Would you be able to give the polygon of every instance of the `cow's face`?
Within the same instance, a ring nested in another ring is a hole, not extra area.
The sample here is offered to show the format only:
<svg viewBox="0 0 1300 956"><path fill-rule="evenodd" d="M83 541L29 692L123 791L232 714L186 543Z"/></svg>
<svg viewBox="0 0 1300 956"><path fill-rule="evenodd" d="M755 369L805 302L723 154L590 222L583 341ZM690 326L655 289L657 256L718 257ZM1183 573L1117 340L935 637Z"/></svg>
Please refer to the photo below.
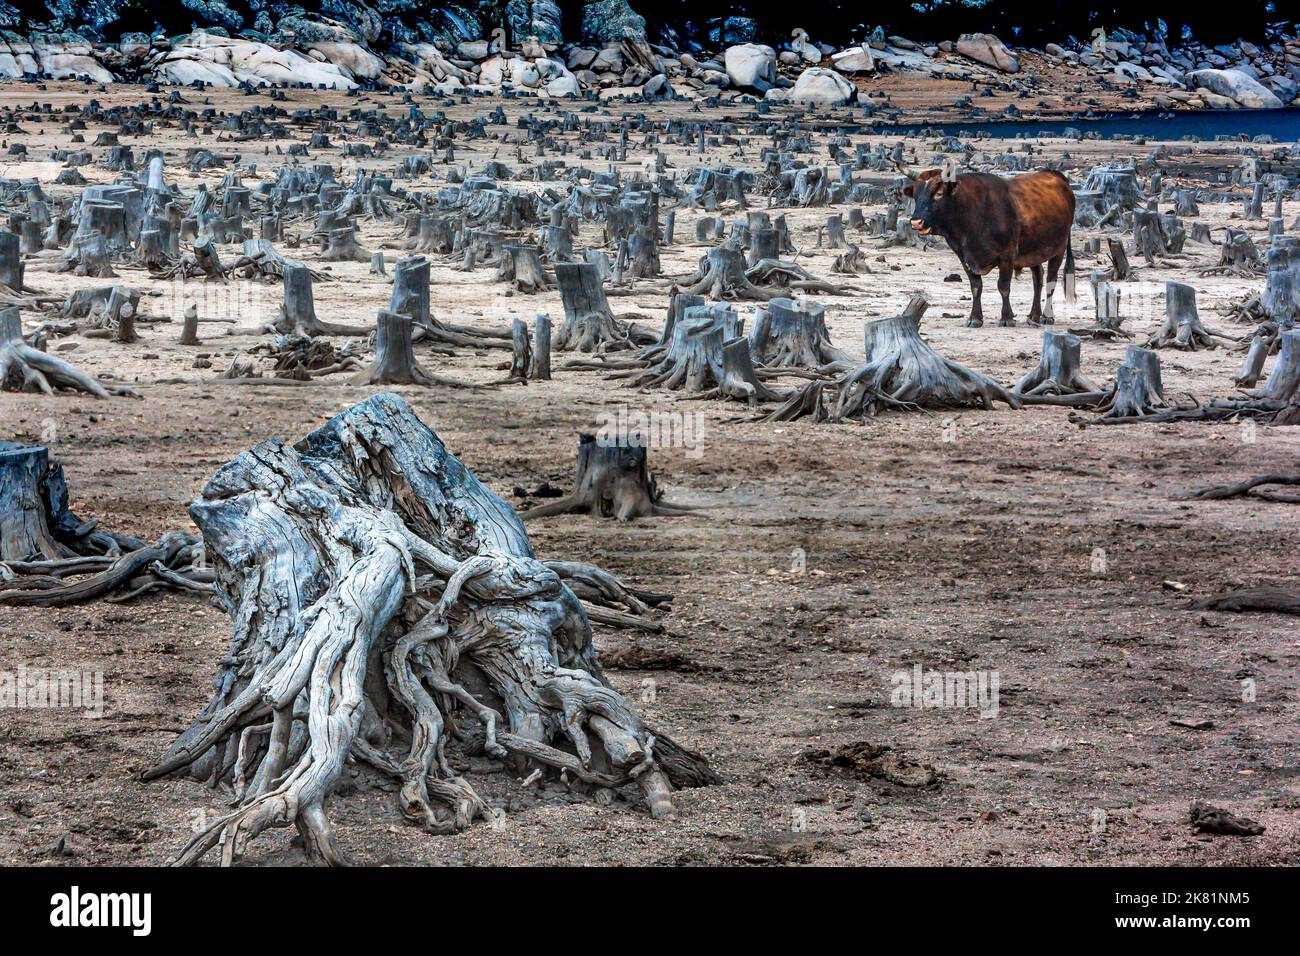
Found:
<svg viewBox="0 0 1300 956"><path fill-rule="evenodd" d="M920 174L904 188L904 194L915 198L914 208L910 222L913 229L922 235L928 235L932 232L942 233L942 226L947 220L947 211L957 188L957 181L943 182L940 170L926 170Z"/></svg>

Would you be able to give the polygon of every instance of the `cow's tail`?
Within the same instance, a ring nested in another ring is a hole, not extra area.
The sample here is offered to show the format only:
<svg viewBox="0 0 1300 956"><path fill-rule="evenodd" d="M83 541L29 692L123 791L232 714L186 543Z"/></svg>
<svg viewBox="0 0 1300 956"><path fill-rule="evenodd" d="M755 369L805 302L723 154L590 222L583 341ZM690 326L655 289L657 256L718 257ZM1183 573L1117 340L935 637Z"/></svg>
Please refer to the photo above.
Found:
<svg viewBox="0 0 1300 956"><path fill-rule="evenodd" d="M1076 302L1076 282L1074 256L1072 250L1072 236L1067 239L1067 248L1064 262L1063 281L1064 301L1072 304Z"/></svg>

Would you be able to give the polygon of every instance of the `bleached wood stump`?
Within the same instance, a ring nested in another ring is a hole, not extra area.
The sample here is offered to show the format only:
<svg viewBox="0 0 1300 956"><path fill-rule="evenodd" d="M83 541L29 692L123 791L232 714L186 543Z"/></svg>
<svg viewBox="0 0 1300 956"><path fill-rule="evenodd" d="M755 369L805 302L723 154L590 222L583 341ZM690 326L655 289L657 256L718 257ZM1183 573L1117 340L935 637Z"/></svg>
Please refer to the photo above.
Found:
<svg viewBox="0 0 1300 956"><path fill-rule="evenodd" d="M472 754L546 768L598 787L638 786L655 817L671 813L670 776L682 784L706 782L712 776L703 760L647 727L629 702L603 680L593 647L590 620L569 579L589 597L603 588L643 611L645 605L598 567L538 561L518 516L455 458L400 397L381 393L351 407L295 445L267 439L219 469L191 508L216 573L218 593L231 612L235 638L218 666L215 697L144 779L180 772L233 786L237 809L198 832L176 861L192 865L217 846L229 865L267 828L296 825L309 859L344 864L326 809L351 757L399 782L398 810L406 819L432 833L458 832L489 813L487 805L447 760L454 734Z"/></svg>

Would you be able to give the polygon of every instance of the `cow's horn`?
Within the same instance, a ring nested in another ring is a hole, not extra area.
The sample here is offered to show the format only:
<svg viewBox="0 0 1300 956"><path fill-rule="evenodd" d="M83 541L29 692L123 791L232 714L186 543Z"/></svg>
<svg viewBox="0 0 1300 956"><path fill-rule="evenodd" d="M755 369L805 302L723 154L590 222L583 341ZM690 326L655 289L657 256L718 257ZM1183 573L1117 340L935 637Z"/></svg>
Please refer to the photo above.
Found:
<svg viewBox="0 0 1300 956"><path fill-rule="evenodd" d="M945 157L941 177L942 181L947 182L956 182L957 174L956 160L952 157Z"/></svg>

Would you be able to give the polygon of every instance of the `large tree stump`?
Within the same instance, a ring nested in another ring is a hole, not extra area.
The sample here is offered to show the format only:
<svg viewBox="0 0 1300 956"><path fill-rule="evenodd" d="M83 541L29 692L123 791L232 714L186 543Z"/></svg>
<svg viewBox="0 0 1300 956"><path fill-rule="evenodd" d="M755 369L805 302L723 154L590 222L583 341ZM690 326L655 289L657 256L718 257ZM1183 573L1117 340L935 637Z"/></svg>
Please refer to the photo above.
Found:
<svg viewBox="0 0 1300 956"><path fill-rule="evenodd" d="M1127 346L1123 363L1117 370L1113 395L1101 408L1101 419L1114 419L1153 414L1169 406L1164 395L1159 356L1153 351L1135 346Z"/></svg>
<svg viewBox="0 0 1300 956"><path fill-rule="evenodd" d="M638 224L632 231L627 240L627 249L628 261L625 273L629 278L650 278L658 276L661 271L657 232L654 226L647 224Z"/></svg>
<svg viewBox="0 0 1300 956"><path fill-rule="evenodd" d="M515 290L527 294L533 294L551 289L553 284L547 275L541 261L538 248L532 246L508 244L503 246L498 267L498 280L510 283Z"/></svg>
<svg viewBox="0 0 1300 956"><path fill-rule="evenodd" d="M1101 390L1081 372L1081 341L1079 337L1067 332L1052 330L1044 330L1040 362L1037 368L1023 377L1012 389L1014 393L1027 396L1052 395L1069 395L1083 393L1096 393Z"/></svg>
<svg viewBox="0 0 1300 956"><path fill-rule="evenodd" d="M740 319L734 310L722 304L709 305L686 305L669 324L667 343L645 351L648 366L628 372L616 373L610 377L631 379L629 384L635 387L661 387L673 390L683 389L699 397L714 397L736 399L754 403L780 400L785 397L760 382L754 368L748 340L742 337ZM674 301L674 307L686 294L680 294Z"/></svg>
<svg viewBox="0 0 1300 956"><path fill-rule="evenodd" d="M700 260L696 275L687 280L686 292L709 297L716 300L731 299L766 301L777 293L766 291L753 284L746 275L746 265L743 251L730 241L711 249Z"/></svg>
<svg viewBox="0 0 1300 956"><path fill-rule="evenodd" d="M782 251L782 236L779 231L769 226L761 226L750 230L750 243L746 262L748 266L753 266L765 259L779 259Z"/></svg>
<svg viewBox="0 0 1300 956"><path fill-rule="evenodd" d="M196 537L180 532L167 532L153 546L132 536L101 529L95 520L84 521L70 510L68 490L61 465L50 459L47 448L0 441L0 605L32 607L59 607L89 601L117 592L113 600L125 600L156 587L175 587L199 591L209 590L202 570L194 567Z"/></svg>
<svg viewBox="0 0 1300 956"><path fill-rule="evenodd" d="M766 307L758 307L749 335L752 356L763 366L815 369L828 365L849 361L847 354L833 346L825 322L825 306L805 300L777 297L769 300Z"/></svg>
<svg viewBox="0 0 1300 956"><path fill-rule="evenodd" d="M518 516L458 461L398 396L380 393L350 408L296 445L269 439L220 468L191 509L216 572L218 591L235 621L235 639L219 665L215 697L145 779L178 772L235 786L237 809L195 835L177 861L191 865L220 844L223 863L230 864L267 828L296 824L308 857L328 863L346 863L331 834L326 806L352 756L397 779L399 812L433 834L461 831L489 811L470 783L450 768L447 752L459 737L469 753L563 770L570 778L604 788L638 784L656 817L672 812L665 771L681 761L696 772L677 779L708 777L703 761L646 727L628 701L602 681L586 611L565 578L605 581L627 594L609 575L589 566L549 566L537 560Z"/></svg>
<svg viewBox="0 0 1300 956"><path fill-rule="evenodd" d="M1178 241L1170 230L1168 221L1158 212L1138 209L1133 212L1133 236L1135 253L1142 256L1149 265L1154 265L1155 257L1177 251Z"/></svg>
<svg viewBox="0 0 1300 956"><path fill-rule="evenodd" d="M1219 264L1212 271L1226 271L1236 273L1255 274L1263 262L1257 246L1248 234L1241 230L1229 227L1226 231L1221 247Z"/></svg>
<svg viewBox="0 0 1300 956"><path fill-rule="evenodd" d="M664 502L662 493L649 471L645 436L637 432L623 434L580 434L574 491L569 495L529 510L521 516L524 520L570 513L583 513L622 521L651 516L678 516L690 513L692 509Z"/></svg>
<svg viewBox="0 0 1300 956"><path fill-rule="evenodd" d="M305 265L298 263L290 263L283 268L283 299L278 318L267 329L283 335L299 335L311 338L326 335L367 335L371 330L363 327L322 321L317 317L314 306L313 281L311 270Z"/></svg>
<svg viewBox="0 0 1300 956"><path fill-rule="evenodd" d="M0 232L0 285L14 293L22 293L24 286L24 267L20 237L11 232Z"/></svg>
<svg viewBox="0 0 1300 956"><path fill-rule="evenodd" d="M350 261L366 262L370 260L370 252L360 245L356 235L356 228L353 224L329 230L327 247L322 256L322 260L327 262Z"/></svg>
<svg viewBox="0 0 1300 956"><path fill-rule="evenodd" d="M1283 406L1293 406L1300 405L1300 329L1293 329L1282 332L1278 354L1273 368L1263 387L1251 397L1277 403Z"/></svg>
<svg viewBox="0 0 1300 956"><path fill-rule="evenodd" d="M1166 285L1166 318L1161 327L1149 337L1146 346L1154 349L1170 347L1182 350L1212 349L1217 346L1215 338L1236 341L1233 337L1207 329L1201 322L1197 308L1195 288L1187 284L1170 281Z"/></svg>
<svg viewBox="0 0 1300 956"><path fill-rule="evenodd" d="M971 407L991 409L994 401L1001 401L1015 408L1021 407L1019 398L988 377L942 356L922 339L919 332L919 320L927 306L925 299L913 298L908 312L898 316L864 323L865 360L861 366L845 373L835 383L838 393L831 417L836 419L873 417L885 409L953 409Z"/></svg>
<svg viewBox="0 0 1300 956"><path fill-rule="evenodd" d="M1259 298L1260 318L1270 320L1285 328L1300 321L1300 240L1292 238L1276 238L1267 253L1267 269L1264 289Z"/></svg>
<svg viewBox="0 0 1300 956"><path fill-rule="evenodd" d="M631 347L626 325L614 318L603 289L598 268L591 263L557 263L554 267L562 298L565 315L564 323L553 338L553 347L560 351L571 350L589 352L608 347Z"/></svg>
<svg viewBox="0 0 1300 956"><path fill-rule="evenodd" d="M46 447L22 445L0 440L0 562L61 559L75 553L57 538L55 529L66 512L66 490L61 467L50 462Z"/></svg>
<svg viewBox="0 0 1300 956"><path fill-rule="evenodd" d="M575 257L572 245L572 234L567 225L544 225L542 229L543 257L546 261L553 263L574 261Z"/></svg>
<svg viewBox="0 0 1300 956"><path fill-rule="evenodd" d="M413 322L408 315L381 310L377 317L375 341L375 360L370 368L356 377L355 381L362 384L398 384L433 385L438 384L464 387L462 383L429 374L418 363L415 356L412 338Z"/></svg>

